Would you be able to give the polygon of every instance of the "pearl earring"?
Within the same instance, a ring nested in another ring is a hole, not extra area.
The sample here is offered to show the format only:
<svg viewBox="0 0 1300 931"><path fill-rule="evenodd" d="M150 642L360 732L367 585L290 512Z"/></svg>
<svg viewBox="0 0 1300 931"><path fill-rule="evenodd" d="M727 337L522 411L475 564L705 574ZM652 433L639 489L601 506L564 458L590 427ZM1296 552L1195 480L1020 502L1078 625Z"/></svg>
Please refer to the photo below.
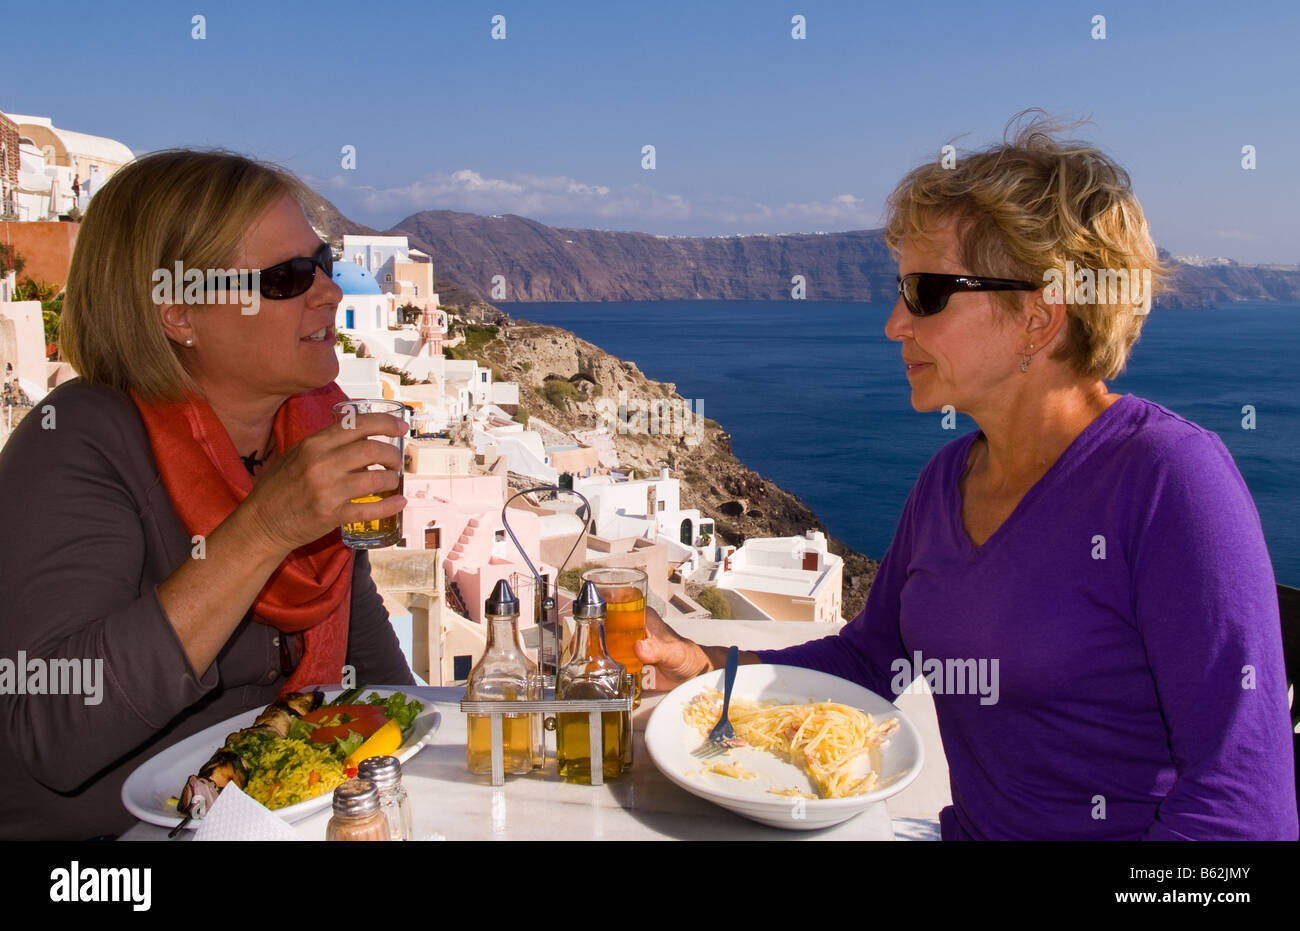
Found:
<svg viewBox="0 0 1300 931"><path fill-rule="evenodd" d="M186 339L185 344L187 346L192 346L193 344L193 340L191 339Z"/></svg>

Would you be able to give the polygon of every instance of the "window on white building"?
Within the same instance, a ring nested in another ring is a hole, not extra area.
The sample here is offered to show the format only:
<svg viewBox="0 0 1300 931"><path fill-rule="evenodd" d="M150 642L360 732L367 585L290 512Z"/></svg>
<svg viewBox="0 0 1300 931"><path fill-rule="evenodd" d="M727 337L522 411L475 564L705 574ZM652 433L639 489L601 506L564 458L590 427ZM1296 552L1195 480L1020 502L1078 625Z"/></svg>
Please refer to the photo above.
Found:
<svg viewBox="0 0 1300 931"><path fill-rule="evenodd" d="M382 265L382 254L376 250L372 255L371 269L376 269Z"/></svg>
<svg viewBox="0 0 1300 931"><path fill-rule="evenodd" d="M385 282L387 283L391 283L393 279L393 278L392 274L386 274L385 277Z"/></svg>
<svg viewBox="0 0 1300 931"><path fill-rule="evenodd" d="M419 296L419 290L418 285L413 285L413 297L418 298Z"/></svg>
<svg viewBox="0 0 1300 931"><path fill-rule="evenodd" d="M362 253L355 253L354 256L354 263L360 266L364 267L364 259Z"/></svg>
<svg viewBox="0 0 1300 931"><path fill-rule="evenodd" d="M486 383L488 379L488 372L481 372L481 382Z"/></svg>
<svg viewBox="0 0 1300 931"><path fill-rule="evenodd" d="M657 511L664 511L665 507L665 502L661 500L657 502Z"/></svg>

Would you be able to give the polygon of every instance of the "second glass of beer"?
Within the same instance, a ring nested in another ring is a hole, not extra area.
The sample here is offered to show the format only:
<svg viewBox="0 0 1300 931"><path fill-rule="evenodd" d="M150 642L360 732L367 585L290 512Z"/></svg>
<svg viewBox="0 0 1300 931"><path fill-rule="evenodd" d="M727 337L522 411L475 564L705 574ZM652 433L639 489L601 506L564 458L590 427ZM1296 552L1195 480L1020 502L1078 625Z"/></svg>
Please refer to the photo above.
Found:
<svg viewBox="0 0 1300 931"><path fill-rule="evenodd" d="M582 581L593 581L607 607L605 629L607 654L623 666L632 677L634 689L634 706L640 705L642 665L633 648L634 642L646 638L646 609L647 575L644 570L633 568L598 568L582 573Z"/></svg>
<svg viewBox="0 0 1300 931"><path fill-rule="evenodd" d="M402 537L401 511L391 516L374 520L346 523L342 525L342 539L346 545L356 548L381 548L395 545ZM353 399L333 405L333 409L336 419L346 423L351 418L370 413L385 413L406 420L406 407L399 401L372 399ZM402 493L402 478L399 472L399 486L393 490L379 490L364 496L351 499L352 503L372 503ZM400 457L404 457L404 435L396 437L385 435L377 435L368 438L389 442L396 446ZM368 467L373 470L382 470L383 466L376 464Z"/></svg>

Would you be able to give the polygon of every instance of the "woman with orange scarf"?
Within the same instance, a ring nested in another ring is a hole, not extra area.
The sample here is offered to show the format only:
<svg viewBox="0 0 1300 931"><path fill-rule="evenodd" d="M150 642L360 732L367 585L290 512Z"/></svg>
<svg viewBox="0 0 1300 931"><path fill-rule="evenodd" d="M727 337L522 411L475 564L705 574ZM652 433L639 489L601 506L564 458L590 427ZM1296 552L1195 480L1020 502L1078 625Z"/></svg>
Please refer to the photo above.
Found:
<svg viewBox="0 0 1300 931"><path fill-rule="evenodd" d="M346 397L338 386L333 324L341 292L332 279L330 253L308 221L309 190L277 167L228 154L176 150L152 154L122 168L96 196L81 227L69 275L62 324L62 350L80 377L56 387L15 429L0 456L0 488L7 520L0 544L0 657L48 675L22 689L0 689L0 837L71 839L118 833L133 823L118 797L123 781L140 762L198 730L305 685L339 683L350 665L359 682L414 684L370 575L368 556L341 543L340 524L392 515L406 504L401 495L361 505L350 499L397 486L402 465L395 447L367 436L403 434L403 421L383 414L359 415L352 430L334 422L331 406ZM190 269L202 270L204 288L165 287ZM247 270L242 280L210 273Z"/></svg>

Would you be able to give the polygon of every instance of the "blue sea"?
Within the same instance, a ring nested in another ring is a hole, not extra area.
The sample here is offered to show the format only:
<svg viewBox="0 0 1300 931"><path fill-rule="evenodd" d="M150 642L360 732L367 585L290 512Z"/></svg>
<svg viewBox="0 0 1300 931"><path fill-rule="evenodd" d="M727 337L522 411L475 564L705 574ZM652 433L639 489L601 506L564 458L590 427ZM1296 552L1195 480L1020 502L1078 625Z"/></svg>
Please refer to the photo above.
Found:
<svg viewBox="0 0 1300 931"><path fill-rule="evenodd" d="M513 317L563 327L616 356L634 361L649 378L675 383L682 397L703 401L702 413L730 431L736 458L805 501L838 539L878 560L890 542L908 492L921 468L947 441L978 428L970 418L958 414L956 431L942 429L940 414L914 412L897 345L883 335L891 305L829 302L687 302L517 303L500 305ZM1109 384L1111 391L1147 398L1216 433L1231 452L1256 502L1278 581L1300 587L1300 402L1296 374L1300 353L1300 305L1245 302L1212 309L1153 310L1123 375ZM1256 409L1256 430L1242 429L1244 405Z"/></svg>

